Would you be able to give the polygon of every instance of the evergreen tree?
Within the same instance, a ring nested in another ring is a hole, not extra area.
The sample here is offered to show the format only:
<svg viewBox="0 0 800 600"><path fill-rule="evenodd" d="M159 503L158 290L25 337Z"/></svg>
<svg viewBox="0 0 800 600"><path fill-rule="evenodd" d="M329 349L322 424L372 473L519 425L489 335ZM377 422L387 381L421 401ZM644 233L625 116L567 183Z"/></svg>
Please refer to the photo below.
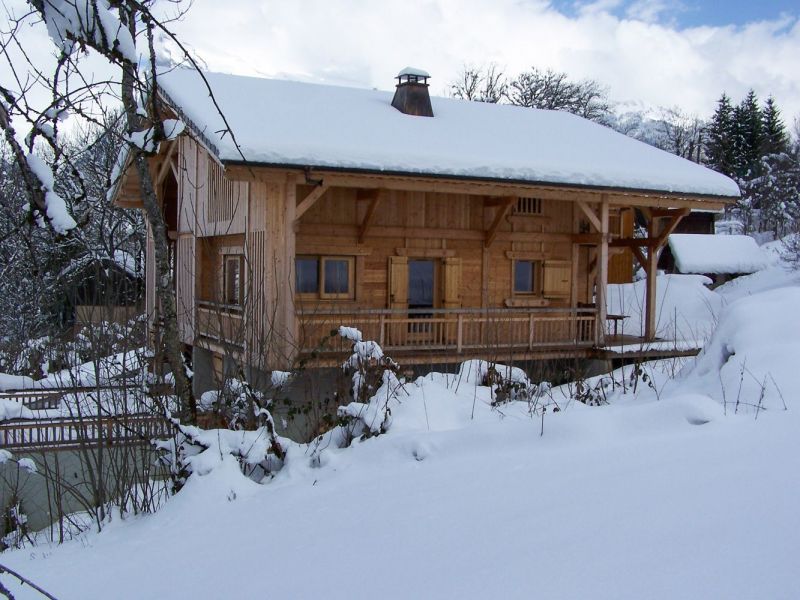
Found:
<svg viewBox="0 0 800 600"><path fill-rule="evenodd" d="M706 140L706 164L713 169L730 176L734 174L735 157L734 152L734 134L733 129L734 109L727 94L723 93L720 99L707 131Z"/></svg>
<svg viewBox="0 0 800 600"><path fill-rule="evenodd" d="M762 137L761 154L764 155L774 154L787 152L789 148L789 142L787 132L774 98L770 95L765 104L762 113Z"/></svg>
<svg viewBox="0 0 800 600"><path fill-rule="evenodd" d="M741 179L756 177L760 171L760 162L763 139L762 120L762 114L755 91L751 89L743 101L734 110L734 145L735 159L734 172Z"/></svg>

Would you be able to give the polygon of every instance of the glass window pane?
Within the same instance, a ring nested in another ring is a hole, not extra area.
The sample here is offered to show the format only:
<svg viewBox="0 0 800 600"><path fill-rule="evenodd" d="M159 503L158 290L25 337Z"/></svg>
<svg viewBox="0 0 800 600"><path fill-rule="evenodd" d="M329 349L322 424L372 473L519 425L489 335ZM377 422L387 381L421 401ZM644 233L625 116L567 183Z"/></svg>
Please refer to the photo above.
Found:
<svg viewBox="0 0 800 600"><path fill-rule="evenodd" d="M240 276L240 261L238 257L233 257L225 259L225 302L229 304L240 304L240 291L241 287Z"/></svg>
<svg viewBox="0 0 800 600"><path fill-rule="evenodd" d="M514 292L531 293L534 291L534 263L530 261L515 261L514 266Z"/></svg>
<svg viewBox="0 0 800 600"><path fill-rule="evenodd" d="M434 261L428 260L410 260L408 263L409 281L408 294L408 300L409 308L426 308L433 307L434 303L434 272L435 270Z"/></svg>
<svg viewBox="0 0 800 600"><path fill-rule="evenodd" d="M324 262L324 294L347 294L349 291L349 261L342 259L326 259Z"/></svg>
<svg viewBox="0 0 800 600"><path fill-rule="evenodd" d="M319 289L319 279L318 259L314 258L296 258L296 293L318 293Z"/></svg>

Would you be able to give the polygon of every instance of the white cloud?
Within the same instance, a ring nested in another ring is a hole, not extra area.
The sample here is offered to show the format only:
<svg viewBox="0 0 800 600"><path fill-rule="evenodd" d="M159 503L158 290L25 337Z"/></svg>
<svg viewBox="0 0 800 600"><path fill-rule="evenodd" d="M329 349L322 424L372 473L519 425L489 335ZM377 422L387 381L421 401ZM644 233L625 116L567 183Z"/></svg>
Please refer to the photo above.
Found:
<svg viewBox="0 0 800 600"><path fill-rule="evenodd" d="M463 64L496 63L512 73L534 66L565 71L575 78L593 78L608 86L614 100L643 102L652 106L677 106L701 116L709 116L722 90L737 100L752 86L761 98L774 93L788 126L800 112L800 71L796 65L800 50L800 18L788 15L781 20L755 22L745 26L679 28L658 18L664 0L636 0L623 17L614 15L623 4L618 0L598 0L576 4L578 11L570 17L557 11L549 0L405 0L401 2L371 2L367 0L225 0L196 0L183 20L173 25L183 42L195 50L212 70L392 89L395 73L409 64L432 72L433 93L444 94ZM25 33L33 38L33 57L38 60L53 54L43 29L33 27ZM0 65L0 83L13 81L6 65ZM7 7L24 10L23 0L9 0Z"/></svg>
<svg viewBox="0 0 800 600"><path fill-rule="evenodd" d="M308 0L301 2L237 0L197 0L178 30L213 69L246 74L260 74L390 89L397 71L410 63L432 72L434 90L441 94L464 63L480 64L495 61L513 73L533 65L563 70L577 78L594 78L609 86L613 99L638 100L654 105L679 106L702 115L709 114L723 89L738 99L752 86L761 97L774 93L789 123L800 111L800 80L796 60L800 53L800 22L795 16L776 22L759 22L740 27L702 27L683 29L656 21L666 7L662 0L641 0L630 6L624 18L609 12L620 5L617 0L600 0L581 5L576 16L564 16L543 0L409 0L391 3L362 0Z"/></svg>

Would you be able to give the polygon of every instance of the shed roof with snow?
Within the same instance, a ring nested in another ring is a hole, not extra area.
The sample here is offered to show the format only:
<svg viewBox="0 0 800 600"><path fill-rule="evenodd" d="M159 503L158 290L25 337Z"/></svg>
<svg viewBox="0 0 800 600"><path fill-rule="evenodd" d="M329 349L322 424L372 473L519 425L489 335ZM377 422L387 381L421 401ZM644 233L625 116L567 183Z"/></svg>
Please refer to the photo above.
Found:
<svg viewBox="0 0 800 600"><path fill-rule="evenodd" d="M676 266L681 273L702 274L748 274L766 268L770 263L769 258L752 237L743 235L671 234L668 243L674 257Z"/></svg>
<svg viewBox="0 0 800 600"><path fill-rule="evenodd" d="M739 197L737 183L720 174L569 113L432 97L434 118L418 118L392 108L392 92L212 73L203 73L236 139L234 143L199 74L195 70L175 69L159 77L166 99L223 163L248 162L277 167L303 167L349 171L475 179L725 198Z"/></svg>

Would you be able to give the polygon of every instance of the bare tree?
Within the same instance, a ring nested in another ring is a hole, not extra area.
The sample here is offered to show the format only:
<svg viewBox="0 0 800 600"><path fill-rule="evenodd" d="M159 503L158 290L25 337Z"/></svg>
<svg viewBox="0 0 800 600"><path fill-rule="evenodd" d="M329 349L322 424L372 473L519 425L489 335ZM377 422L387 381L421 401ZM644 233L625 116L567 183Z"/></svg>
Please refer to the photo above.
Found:
<svg viewBox="0 0 800 600"><path fill-rule="evenodd" d="M484 67L464 66L458 77L450 86L450 93L453 97L473 101L493 103L500 103L505 97L508 86L504 72L494 62Z"/></svg>
<svg viewBox="0 0 800 600"><path fill-rule="evenodd" d="M528 71L521 73L508 84L506 95L510 104L533 108L567 111L597 122L605 122L610 112L610 108L606 90L595 80L572 81L566 73L554 71L550 69L543 70L533 67Z"/></svg>
<svg viewBox="0 0 800 600"><path fill-rule="evenodd" d="M103 126L104 120L100 117L109 105L123 108L125 143L118 163L135 171L146 218L154 239L156 276L164 357L174 376L175 390L187 415L196 417L196 406L182 353L164 217L147 159L158 152L159 145L180 133L182 125L174 120L160 100L158 74L165 64L158 41L164 37L182 52L183 59L196 69L197 65L169 28L170 20L158 16L153 10L153 0L29 0L25 15L11 15L8 27L0 39L0 52L11 74L9 81L0 82L0 123L13 161L20 173L27 194L31 222L51 229L61 236L73 236L78 225L67 207L78 205L85 196L85 184L72 152L64 140L60 125L65 115L75 115L81 119ZM57 54L54 61L44 64L33 59L23 32L24 27L46 28ZM76 185L68 190L55 190L53 169L69 169L74 172ZM99 56L117 76L109 78L98 76L87 58L91 55ZM36 91L50 95L43 105L36 106ZM48 164L37 149L47 147L51 156ZM180 2L169 4L177 10L177 18L183 15ZM23 127L29 132L23 137L17 130Z"/></svg>
<svg viewBox="0 0 800 600"><path fill-rule="evenodd" d="M661 109L661 117L658 121L659 138L655 145L662 149L695 162L700 162L702 157L704 122L696 115L689 115L677 107Z"/></svg>

